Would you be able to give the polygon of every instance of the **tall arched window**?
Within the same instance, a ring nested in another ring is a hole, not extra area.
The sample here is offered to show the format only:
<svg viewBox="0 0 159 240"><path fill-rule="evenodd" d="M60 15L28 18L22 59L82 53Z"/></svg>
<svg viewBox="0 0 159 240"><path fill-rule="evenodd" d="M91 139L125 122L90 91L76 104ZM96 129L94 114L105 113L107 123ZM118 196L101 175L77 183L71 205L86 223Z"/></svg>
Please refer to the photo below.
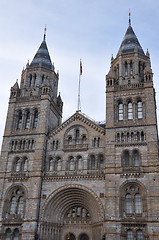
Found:
<svg viewBox="0 0 159 240"><path fill-rule="evenodd" d="M126 194L125 199L125 212L128 214L132 214L133 209L132 206L132 198L131 194Z"/></svg>
<svg viewBox="0 0 159 240"><path fill-rule="evenodd" d="M5 236L5 240L11 240L11 229L9 227L7 230L6 228Z"/></svg>
<svg viewBox="0 0 159 240"><path fill-rule="evenodd" d="M134 240L134 236L133 231L129 229L130 230L127 230L126 236L126 240Z"/></svg>
<svg viewBox="0 0 159 240"><path fill-rule="evenodd" d="M90 158L90 168L91 170L95 170L96 166L95 161L95 155L91 155Z"/></svg>
<svg viewBox="0 0 159 240"><path fill-rule="evenodd" d="M18 116L17 129L21 129L22 125L22 111L19 111Z"/></svg>
<svg viewBox="0 0 159 240"><path fill-rule="evenodd" d="M72 136L69 136L68 139L68 144L71 145L72 143Z"/></svg>
<svg viewBox="0 0 159 240"><path fill-rule="evenodd" d="M16 198L14 195L11 199L10 208L10 213L12 214L16 213Z"/></svg>
<svg viewBox="0 0 159 240"><path fill-rule="evenodd" d="M29 79L29 86L31 86L32 82L32 74L30 74Z"/></svg>
<svg viewBox="0 0 159 240"><path fill-rule="evenodd" d="M74 158L71 156L68 161L68 170L72 171L73 169L74 171L75 167Z"/></svg>
<svg viewBox="0 0 159 240"><path fill-rule="evenodd" d="M26 115L25 128L26 129L28 129L30 124L30 111L27 111Z"/></svg>
<svg viewBox="0 0 159 240"><path fill-rule="evenodd" d="M79 129L77 129L75 135L75 143L78 144L79 142Z"/></svg>
<svg viewBox="0 0 159 240"><path fill-rule="evenodd" d="M27 171L27 157L25 157L23 158L22 167L22 171Z"/></svg>
<svg viewBox="0 0 159 240"><path fill-rule="evenodd" d="M104 169L104 157L101 153L98 157L99 165L99 169L102 170Z"/></svg>
<svg viewBox="0 0 159 240"><path fill-rule="evenodd" d="M138 119L142 119L143 117L143 111L142 102L140 99L137 103L137 117Z"/></svg>
<svg viewBox="0 0 159 240"><path fill-rule="evenodd" d="M35 87L36 79L36 74L34 74L34 83L33 83Z"/></svg>
<svg viewBox="0 0 159 240"><path fill-rule="evenodd" d="M126 61L125 64L125 76L128 76L128 65Z"/></svg>
<svg viewBox="0 0 159 240"><path fill-rule="evenodd" d="M142 201L140 193L136 193L138 194L135 194L135 199L134 197L135 201L135 213L138 214L142 214Z"/></svg>
<svg viewBox="0 0 159 240"><path fill-rule="evenodd" d="M131 60L130 63L130 75L133 75L133 64Z"/></svg>
<svg viewBox="0 0 159 240"><path fill-rule="evenodd" d="M79 156L77 158L77 168L78 170L82 170L83 168L83 163L82 158L83 157Z"/></svg>
<svg viewBox="0 0 159 240"><path fill-rule="evenodd" d="M34 114L33 127L34 128L38 127L37 126L38 118L38 110L35 110Z"/></svg>
<svg viewBox="0 0 159 240"><path fill-rule="evenodd" d="M133 160L132 165L136 167L140 166L139 165L139 154L137 150L136 149L133 153Z"/></svg>
<svg viewBox="0 0 159 240"><path fill-rule="evenodd" d="M121 101L118 105L118 120L123 120L123 103Z"/></svg>
<svg viewBox="0 0 159 240"><path fill-rule="evenodd" d="M125 167L129 167L130 165L130 159L129 152L127 149L125 152L124 150L123 157L123 163Z"/></svg>
<svg viewBox="0 0 159 240"><path fill-rule="evenodd" d="M54 169L54 163L53 158L50 158L49 161L49 171L53 171Z"/></svg>
<svg viewBox="0 0 159 240"><path fill-rule="evenodd" d="M82 144L86 144L86 137L87 136L83 135L82 140Z"/></svg>
<svg viewBox="0 0 159 240"><path fill-rule="evenodd" d="M133 108L132 103L133 102L129 101L127 107L128 107L127 111L128 109L128 120L132 120L133 118Z"/></svg>
<svg viewBox="0 0 159 240"><path fill-rule="evenodd" d="M23 212L24 203L24 199L21 195L18 200L17 212L18 214L22 214Z"/></svg>
<svg viewBox="0 0 159 240"><path fill-rule="evenodd" d="M61 158L59 156L56 161L57 167L57 171L61 171L62 165Z"/></svg>
<svg viewBox="0 0 159 240"><path fill-rule="evenodd" d="M16 172L20 171L20 158L16 158L15 164L15 168Z"/></svg>
<svg viewBox="0 0 159 240"><path fill-rule="evenodd" d="M13 233L13 240L19 240L19 230L16 228Z"/></svg>

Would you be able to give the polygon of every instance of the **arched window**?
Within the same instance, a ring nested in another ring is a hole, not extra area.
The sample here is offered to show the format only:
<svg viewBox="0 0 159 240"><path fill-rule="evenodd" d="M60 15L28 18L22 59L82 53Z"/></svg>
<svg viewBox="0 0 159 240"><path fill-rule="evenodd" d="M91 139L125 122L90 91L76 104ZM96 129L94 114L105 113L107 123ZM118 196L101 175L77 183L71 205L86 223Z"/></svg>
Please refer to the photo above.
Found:
<svg viewBox="0 0 159 240"><path fill-rule="evenodd" d="M121 133L121 142L124 143L124 133Z"/></svg>
<svg viewBox="0 0 159 240"><path fill-rule="evenodd" d="M99 162L99 169L102 170L104 169L104 157L101 153L98 158Z"/></svg>
<svg viewBox="0 0 159 240"><path fill-rule="evenodd" d="M129 138L131 138L129 136L129 131L127 134L127 140L128 144L130 140Z"/></svg>
<svg viewBox="0 0 159 240"><path fill-rule="evenodd" d="M95 157L96 156L92 155L90 157L90 168L91 170L95 170L96 166L95 161Z"/></svg>
<svg viewBox="0 0 159 240"><path fill-rule="evenodd" d="M125 199L125 210L126 214L132 214L133 209L132 208L132 198L131 194L126 194Z"/></svg>
<svg viewBox="0 0 159 240"><path fill-rule="evenodd" d="M68 138L68 144L71 145L72 143L72 137L70 135Z"/></svg>
<svg viewBox="0 0 159 240"><path fill-rule="evenodd" d="M30 111L27 111L26 115L25 128L26 129L28 129L30 124Z"/></svg>
<svg viewBox="0 0 159 240"><path fill-rule="evenodd" d="M32 82L32 74L30 74L29 79L29 88L31 86Z"/></svg>
<svg viewBox="0 0 159 240"><path fill-rule="evenodd" d="M146 210L146 205L144 205L144 211L143 208L143 202L145 198L144 194L145 193L141 192L141 187L136 184L132 183L131 185L130 183L125 186L123 191L122 192L122 197L121 195L122 201L122 206L121 213L122 217L126 217L128 218L133 216L134 217L141 217L142 215Z"/></svg>
<svg viewBox="0 0 159 240"><path fill-rule="evenodd" d="M23 158L22 167L22 171L27 171L27 157L25 157Z"/></svg>
<svg viewBox="0 0 159 240"><path fill-rule="evenodd" d="M125 76L128 76L128 65L126 61L125 64Z"/></svg>
<svg viewBox="0 0 159 240"><path fill-rule="evenodd" d="M19 111L18 116L17 129L21 129L22 125L22 111Z"/></svg>
<svg viewBox="0 0 159 240"><path fill-rule="evenodd" d="M79 156L77 158L77 168L78 170L82 170L83 168L83 163L82 158L83 157Z"/></svg>
<svg viewBox="0 0 159 240"><path fill-rule="evenodd" d="M54 163L53 158L50 158L49 161L49 171L53 171L54 169Z"/></svg>
<svg viewBox="0 0 159 240"><path fill-rule="evenodd" d="M97 144L98 147L100 147L100 141L101 143L100 138L101 137L98 137Z"/></svg>
<svg viewBox="0 0 159 240"><path fill-rule="evenodd" d="M133 160L132 165L136 167L140 166L139 165L139 154L137 150L136 149L133 153Z"/></svg>
<svg viewBox="0 0 159 240"><path fill-rule="evenodd" d="M74 171L75 167L74 158L71 156L68 161L68 170L72 171L73 169Z"/></svg>
<svg viewBox="0 0 159 240"><path fill-rule="evenodd" d="M133 108L132 103L133 102L129 101L127 107L128 107L127 111L128 109L128 120L132 120L133 118Z"/></svg>
<svg viewBox="0 0 159 240"><path fill-rule="evenodd" d="M97 143L97 139L95 137L93 140L93 147L96 147Z"/></svg>
<svg viewBox="0 0 159 240"><path fill-rule="evenodd" d="M133 64L131 60L130 63L130 75L133 75Z"/></svg>
<svg viewBox="0 0 159 240"><path fill-rule="evenodd" d="M141 140L143 143L144 139L144 132L142 130L141 135Z"/></svg>
<svg viewBox="0 0 159 240"><path fill-rule="evenodd" d="M84 134L82 138L82 143L85 144L86 144L86 136Z"/></svg>
<svg viewBox="0 0 159 240"><path fill-rule="evenodd" d="M42 75L41 84L42 85L43 85L45 77L46 76Z"/></svg>
<svg viewBox="0 0 159 240"><path fill-rule="evenodd" d="M121 101L118 105L118 120L123 120L123 103Z"/></svg>
<svg viewBox="0 0 159 240"><path fill-rule="evenodd" d="M62 158L58 157L56 163L57 161L57 171L61 171L62 165L61 159Z"/></svg>
<svg viewBox="0 0 159 240"><path fill-rule="evenodd" d="M130 230L127 230L126 236L126 240L134 240L134 236L133 231L129 229Z"/></svg>
<svg viewBox="0 0 159 240"><path fill-rule="evenodd" d="M75 143L78 144L79 142L79 129L77 129L75 135Z"/></svg>
<svg viewBox="0 0 159 240"><path fill-rule="evenodd" d="M131 142L134 142L134 134L135 133L131 132Z"/></svg>
<svg viewBox="0 0 159 240"><path fill-rule="evenodd" d="M19 230L16 228L13 233L13 240L19 240Z"/></svg>
<svg viewBox="0 0 159 240"><path fill-rule="evenodd" d="M34 74L34 83L33 83L35 87L36 79L36 74Z"/></svg>
<svg viewBox="0 0 159 240"><path fill-rule="evenodd" d="M136 195L135 193L135 213L138 214L142 214L142 201L141 196L138 192Z"/></svg>
<svg viewBox="0 0 159 240"><path fill-rule="evenodd" d="M34 114L33 127L34 128L38 127L37 126L38 118L38 110L35 110Z"/></svg>
<svg viewBox="0 0 159 240"><path fill-rule="evenodd" d="M14 195L11 199L10 208L10 213L12 214L16 213L16 198Z"/></svg>
<svg viewBox="0 0 159 240"><path fill-rule="evenodd" d="M130 160L129 151L125 150L127 151L124 151L123 156L123 161L124 159L123 163L125 167L129 167L130 165Z"/></svg>
<svg viewBox="0 0 159 240"><path fill-rule="evenodd" d="M138 229L136 232L136 240L144 240L144 235L142 230Z"/></svg>
<svg viewBox="0 0 159 240"><path fill-rule="evenodd" d="M7 228L5 234L5 240L11 240L11 229L9 228Z"/></svg>
<svg viewBox="0 0 159 240"><path fill-rule="evenodd" d="M22 214L23 212L24 203L24 199L21 195L18 200L17 212L18 214Z"/></svg>
<svg viewBox="0 0 159 240"><path fill-rule="evenodd" d="M16 172L20 171L20 158L16 158L15 164L15 168Z"/></svg>
<svg viewBox="0 0 159 240"><path fill-rule="evenodd" d="M138 119L142 119L143 117L143 111L142 102L140 99L137 103L137 117Z"/></svg>

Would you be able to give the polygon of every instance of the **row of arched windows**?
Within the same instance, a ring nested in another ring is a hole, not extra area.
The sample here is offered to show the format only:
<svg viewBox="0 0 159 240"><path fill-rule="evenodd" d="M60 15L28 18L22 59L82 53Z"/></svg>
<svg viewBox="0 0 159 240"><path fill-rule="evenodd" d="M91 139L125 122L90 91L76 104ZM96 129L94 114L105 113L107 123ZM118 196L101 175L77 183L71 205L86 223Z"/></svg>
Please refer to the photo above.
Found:
<svg viewBox="0 0 159 240"><path fill-rule="evenodd" d="M119 101L118 106L118 120L120 121L124 120L124 118L125 116L125 119L132 120L133 120L134 116L134 111L133 104L131 100L130 99L127 103L126 108L126 113L127 111L126 117L124 114L124 105L122 101ZM137 116L137 119L142 119L143 117L143 105L141 100L138 100L136 104L135 105L136 112Z"/></svg>
<svg viewBox="0 0 159 240"><path fill-rule="evenodd" d="M11 143L11 151L15 151L28 150L33 150L34 148L34 144L35 144L33 139L26 139L28 140L22 139L24 140L13 140Z"/></svg>
<svg viewBox="0 0 159 240"><path fill-rule="evenodd" d="M146 138L146 136L144 132L145 131L138 131L136 132L127 132L117 133L116 136L116 142L119 143L129 143L140 142L144 142Z"/></svg>
<svg viewBox="0 0 159 240"><path fill-rule="evenodd" d="M76 157L70 156L66 162L65 168L69 171L78 170L82 170L86 169L91 170L95 170L100 169L98 170L103 170L104 166L104 158L103 154L95 155L93 154L89 156L87 162L87 166L85 166L84 161L84 160L81 155L80 155ZM50 157L48 163L46 167L46 171L59 171L64 170L62 164L63 166L63 162L61 158L59 157L55 157L57 158Z"/></svg>
<svg viewBox="0 0 159 240"><path fill-rule="evenodd" d="M90 216L90 215L89 211L85 208L81 206L75 206L77 207L73 207L69 209L66 213L64 218L66 219L64 221L67 223L78 223L79 221L83 223L85 222L89 222Z"/></svg>
<svg viewBox="0 0 159 240"><path fill-rule="evenodd" d="M18 129L22 129L22 128L24 129L35 128L37 127L38 117L38 111L36 108L33 113L34 114L31 114L29 109L27 109L23 114L22 110L20 110L18 111L17 126L16 128Z"/></svg>

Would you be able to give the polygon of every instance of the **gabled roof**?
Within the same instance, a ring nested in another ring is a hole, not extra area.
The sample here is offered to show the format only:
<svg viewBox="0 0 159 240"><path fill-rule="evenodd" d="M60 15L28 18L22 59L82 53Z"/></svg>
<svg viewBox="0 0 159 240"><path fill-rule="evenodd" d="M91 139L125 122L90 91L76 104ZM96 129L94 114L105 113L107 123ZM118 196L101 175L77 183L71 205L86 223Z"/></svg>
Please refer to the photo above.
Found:
<svg viewBox="0 0 159 240"><path fill-rule="evenodd" d="M41 67L46 68L51 70L52 68L52 64L51 60L47 46L45 39L45 35L44 34L44 38L39 48L32 61L30 65L30 67L34 68L35 67Z"/></svg>
<svg viewBox="0 0 159 240"><path fill-rule="evenodd" d="M95 130L104 135L105 134L105 130L104 127L99 126L99 125L85 116L79 112L78 111L74 114L68 119L64 122L58 127L53 130L49 133L50 136L54 136L55 135L66 127L71 123L74 121L79 120L88 126Z"/></svg>
<svg viewBox="0 0 159 240"><path fill-rule="evenodd" d="M125 54L134 53L135 48L137 49L138 53L143 54L141 55L145 55L145 54L136 36L130 23L129 24L129 25L126 32L123 40L119 49L117 56L121 53L121 54Z"/></svg>

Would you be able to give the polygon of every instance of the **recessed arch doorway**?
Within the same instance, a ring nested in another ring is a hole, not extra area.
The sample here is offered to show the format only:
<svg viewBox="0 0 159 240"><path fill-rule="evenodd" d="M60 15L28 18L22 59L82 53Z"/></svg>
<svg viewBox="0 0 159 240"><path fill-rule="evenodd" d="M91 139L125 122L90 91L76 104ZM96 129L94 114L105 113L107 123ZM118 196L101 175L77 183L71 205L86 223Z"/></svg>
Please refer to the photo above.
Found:
<svg viewBox="0 0 159 240"><path fill-rule="evenodd" d="M94 240L102 238L102 226L101 224L104 220L104 209L100 199L92 190L86 187L81 185L76 184L74 185L66 185L58 189L49 196L45 203L43 207L41 218L40 231L40 240L47 240L48 235L50 240L54 239L59 240L63 239L66 240L68 239L66 237L68 233L72 233L69 240ZM93 226L96 225L96 227Z"/></svg>

